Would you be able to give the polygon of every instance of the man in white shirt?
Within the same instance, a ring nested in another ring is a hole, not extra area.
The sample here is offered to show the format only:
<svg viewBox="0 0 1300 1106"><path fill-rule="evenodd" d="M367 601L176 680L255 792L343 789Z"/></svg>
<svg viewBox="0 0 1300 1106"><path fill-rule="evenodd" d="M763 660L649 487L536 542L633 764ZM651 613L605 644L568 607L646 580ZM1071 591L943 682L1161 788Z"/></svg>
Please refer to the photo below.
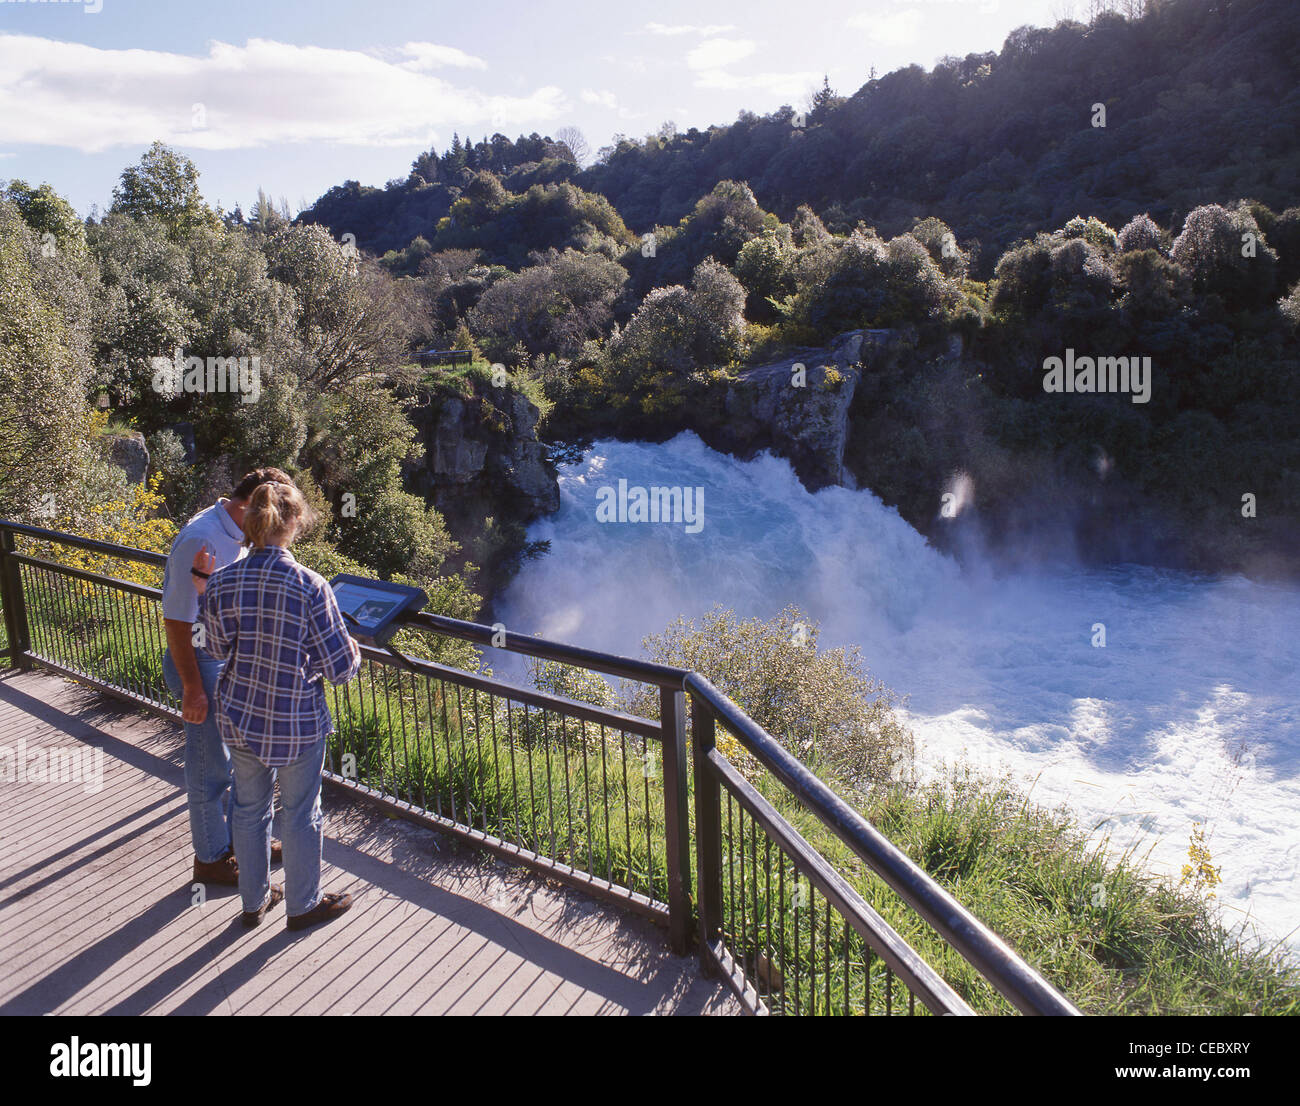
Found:
<svg viewBox="0 0 1300 1106"><path fill-rule="evenodd" d="M246 474L230 495L197 514L180 530L169 552L162 590L162 606L167 644L163 665L164 678L173 695L181 700L186 738L184 764L191 833L195 853L194 877L197 882L238 885L238 869L233 853L228 811L232 781L230 756L221 739L214 717L216 686L223 666L203 648L203 628L198 619L198 595L193 584L195 574L232 563L246 554L242 524L250 495L258 485L270 482L292 484L290 477L278 468L262 468ZM279 846L273 844L273 860L279 860Z"/></svg>

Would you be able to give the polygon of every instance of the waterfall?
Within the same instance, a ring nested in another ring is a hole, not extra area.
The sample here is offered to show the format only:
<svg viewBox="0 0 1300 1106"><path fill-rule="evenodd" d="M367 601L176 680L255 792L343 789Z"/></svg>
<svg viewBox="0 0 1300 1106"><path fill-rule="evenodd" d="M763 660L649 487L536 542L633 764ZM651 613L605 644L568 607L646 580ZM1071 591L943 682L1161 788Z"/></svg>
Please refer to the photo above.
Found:
<svg viewBox="0 0 1300 1106"><path fill-rule="evenodd" d="M638 656L642 639L681 615L697 618L719 603L743 617L771 617L791 603L820 623L822 646L859 645L872 673L908 700L905 715L916 735L923 772L962 759L990 772L1010 771L1040 803L1069 806L1085 830L1110 833L1114 848L1137 844L1154 871L1178 875L1194 822L1201 822L1224 881L1217 896L1227 925L1249 916L1265 936L1286 937L1300 922L1300 588L1232 578L1211 578L1129 565L1099 571L1062 564L1010 575L977 560L958 566L869 491L831 487L809 494L785 461L765 454L746 463L712 450L688 433L662 444L598 441L582 460L560 470L561 510L530 527L529 539L551 541L550 554L526 564L500 601L498 614L510 629ZM598 521L598 506L621 481L666 501L670 490L701 491L703 524L695 528L663 511L658 521Z"/></svg>

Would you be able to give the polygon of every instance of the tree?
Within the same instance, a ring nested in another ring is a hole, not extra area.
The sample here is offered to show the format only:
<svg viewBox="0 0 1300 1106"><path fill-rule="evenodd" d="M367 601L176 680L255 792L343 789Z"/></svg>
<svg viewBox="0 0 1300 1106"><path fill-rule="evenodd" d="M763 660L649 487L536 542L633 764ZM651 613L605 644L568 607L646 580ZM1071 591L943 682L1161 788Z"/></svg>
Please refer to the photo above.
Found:
<svg viewBox="0 0 1300 1106"><path fill-rule="evenodd" d="M1290 290L1288 295L1279 300L1278 308L1283 317L1293 329L1300 329L1300 282Z"/></svg>
<svg viewBox="0 0 1300 1106"><path fill-rule="evenodd" d="M844 783L861 788L888 781L910 766L914 755L913 736L897 719L894 694L871 676L858 649L819 649L819 628L792 606L771 619L739 619L733 611L718 607L698 622L679 618L662 634L646 638L643 645L652 660L701 672L794 755L832 770ZM653 709L653 703L633 701L634 710Z"/></svg>
<svg viewBox="0 0 1300 1106"><path fill-rule="evenodd" d="M110 211L125 214L134 219L153 218L163 225L172 241L179 242L199 227L215 225L219 221L216 215L205 203L198 188L198 172L193 161L156 140L141 158L139 164L124 170L113 193L114 201Z"/></svg>
<svg viewBox="0 0 1300 1106"><path fill-rule="evenodd" d="M85 396L91 374L87 359L77 355L73 327L58 306L40 295L40 280L31 258L39 255L39 243L12 203L0 200L0 516L34 519L49 517L46 512L64 508L63 499L91 458L91 432Z"/></svg>
<svg viewBox="0 0 1300 1106"><path fill-rule="evenodd" d="M298 376L307 388L334 390L362 377L392 368L405 361L412 324L408 299L415 291L397 288L392 278L375 263L356 257L332 239L323 226L288 226L265 244L272 277L292 288L297 302L296 330L307 354Z"/></svg>
<svg viewBox="0 0 1300 1106"><path fill-rule="evenodd" d="M791 269L794 251L790 228L783 224L779 227L765 229L763 233L747 242L738 253L734 271L748 293L747 314L756 321L768 321L774 318L774 311L769 301L783 299L792 292Z"/></svg>
<svg viewBox="0 0 1300 1106"><path fill-rule="evenodd" d="M580 166L586 162L590 154L590 146L582 131L576 127L566 126L557 131L555 136L557 141L567 149L576 163Z"/></svg>
<svg viewBox="0 0 1300 1106"><path fill-rule="evenodd" d="M86 239L85 226L67 200L57 194L47 182L35 189L20 179L13 179L0 193L0 199L6 199L13 204L27 224L41 241L46 254L51 247L70 252L80 258L86 255Z"/></svg>
<svg viewBox="0 0 1300 1106"><path fill-rule="evenodd" d="M602 336L611 322L613 302L627 281L627 273L619 264L600 255L585 255L570 249L536 256L539 263L498 280L487 289L469 315L469 321L487 354L495 360L506 360L516 344L521 344L530 355L553 353L566 357L576 356L585 341Z"/></svg>
<svg viewBox="0 0 1300 1106"><path fill-rule="evenodd" d="M1161 236L1159 226L1145 213L1133 217L1119 232L1117 240L1119 249L1124 252L1151 250L1159 250L1161 246Z"/></svg>
<svg viewBox="0 0 1300 1106"><path fill-rule="evenodd" d="M909 234L926 248L932 258L946 276L959 280L965 277L970 267L970 253L960 248L955 235L947 224L938 218L930 217L917 220Z"/></svg>
<svg viewBox="0 0 1300 1106"><path fill-rule="evenodd" d="M677 285L655 289L647 295L624 329L609 339L605 358L620 385L627 388L661 374L683 378L697 371L728 363L737 356L744 330L743 309L745 298L744 288L727 269L712 259L701 262L693 275L690 289Z"/></svg>
<svg viewBox="0 0 1300 1106"><path fill-rule="evenodd" d="M823 122L832 110L843 102L843 98L830 88L829 84L828 75L824 75L823 86L812 94L808 116L808 121L815 124Z"/></svg>
<svg viewBox="0 0 1300 1106"><path fill-rule="evenodd" d="M1230 210L1219 205L1204 205L1189 212L1182 231L1171 245L1170 258L1187 273L1196 291L1219 294L1230 307L1256 306L1272 292L1277 254L1264 240L1263 234L1253 216L1242 207Z"/></svg>

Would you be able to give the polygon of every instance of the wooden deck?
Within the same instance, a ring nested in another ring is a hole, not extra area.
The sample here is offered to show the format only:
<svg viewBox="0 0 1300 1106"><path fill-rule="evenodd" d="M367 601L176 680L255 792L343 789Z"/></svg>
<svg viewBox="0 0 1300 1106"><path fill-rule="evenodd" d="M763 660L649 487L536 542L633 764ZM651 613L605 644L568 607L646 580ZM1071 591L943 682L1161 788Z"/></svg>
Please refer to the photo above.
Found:
<svg viewBox="0 0 1300 1106"><path fill-rule="evenodd" d="M701 977L696 960L671 956L664 933L642 919L555 887L444 837L327 794L323 886L353 893L354 908L336 923L295 935L287 932L281 905L255 930L240 925L236 890L214 887L205 903L196 895L181 765L182 739L179 727L142 714L63 679L42 672L0 675L0 765L13 765L24 742L30 760L34 750L66 749L102 756L102 783L34 781L21 769L0 788L0 1014L693 1014L738 1012L721 985Z"/></svg>

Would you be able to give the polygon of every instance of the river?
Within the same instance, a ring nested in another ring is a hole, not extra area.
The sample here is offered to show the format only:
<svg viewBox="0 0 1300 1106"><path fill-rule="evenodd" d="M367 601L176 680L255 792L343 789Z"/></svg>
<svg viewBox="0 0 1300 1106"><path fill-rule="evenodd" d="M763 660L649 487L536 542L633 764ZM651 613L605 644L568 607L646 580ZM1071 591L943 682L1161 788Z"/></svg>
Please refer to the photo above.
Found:
<svg viewBox="0 0 1300 1106"><path fill-rule="evenodd" d="M791 603L821 624L821 645L859 645L872 673L908 700L904 716L917 737L919 764L929 774L958 759L1015 776L1040 803L1068 805L1088 831L1110 834L1112 849L1136 847L1154 871L1177 875L1187 858L1189 833L1198 821L1224 880L1217 894L1225 924L1253 924L1265 939L1300 941L1300 686L1300 587L1197 576L1133 565L1100 570L1062 563L1008 575L975 556L958 566L870 492L835 487L807 493L785 461L765 455L746 463L711 450L689 433L664 444L598 441L581 461L561 468L561 510L529 528L529 540L550 540L550 554L527 563L498 603L499 618L510 628L631 656L679 614L697 618L719 603L744 616L770 617ZM635 488L703 489L699 522L618 522L619 480L626 480L622 517L635 517Z"/></svg>

